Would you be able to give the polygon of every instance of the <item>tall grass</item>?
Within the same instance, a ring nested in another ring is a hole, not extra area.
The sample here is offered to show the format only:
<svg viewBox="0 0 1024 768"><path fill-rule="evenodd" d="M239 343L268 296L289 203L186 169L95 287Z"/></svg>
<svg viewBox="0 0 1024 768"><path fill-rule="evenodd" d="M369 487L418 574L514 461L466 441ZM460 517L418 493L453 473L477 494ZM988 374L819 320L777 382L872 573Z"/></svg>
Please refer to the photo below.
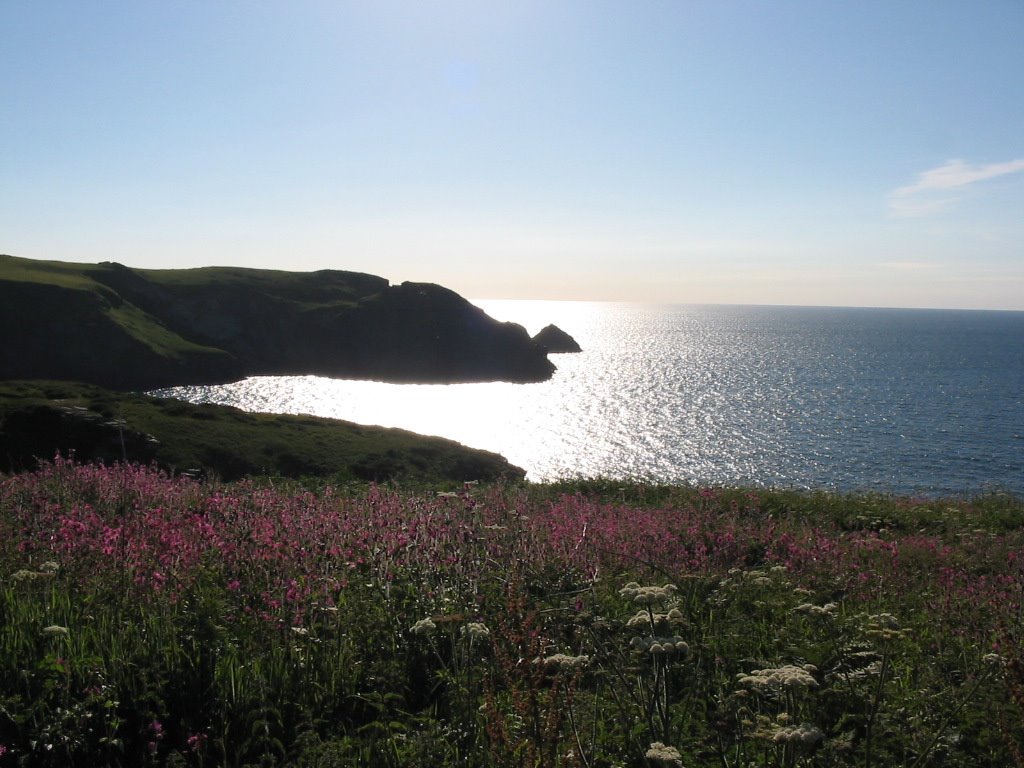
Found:
<svg viewBox="0 0 1024 768"><path fill-rule="evenodd" d="M986 766L1023 764L1024 656L1020 650L1024 507L1017 499L927 500L586 483L551 486L473 486L453 495L372 487L357 494L250 483L204 483L136 466L82 466L58 459L37 472L0 478L0 766L190 765L405 766Z"/></svg>

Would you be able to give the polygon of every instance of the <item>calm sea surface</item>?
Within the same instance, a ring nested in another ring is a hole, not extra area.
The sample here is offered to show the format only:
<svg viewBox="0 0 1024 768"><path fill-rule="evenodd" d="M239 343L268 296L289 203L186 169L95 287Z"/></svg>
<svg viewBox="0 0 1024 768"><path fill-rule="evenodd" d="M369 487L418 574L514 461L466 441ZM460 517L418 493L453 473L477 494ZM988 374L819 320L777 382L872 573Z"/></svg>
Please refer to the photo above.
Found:
<svg viewBox="0 0 1024 768"><path fill-rule="evenodd" d="M193 401L229 404L249 410L320 415L444 436L471 446L500 452L536 481L577 475L649 478L663 481L959 495L1001 489L1024 495L1024 312L648 305L565 302L480 301L492 317L522 323L532 335L552 321L574 336L584 348L583 354L551 356L559 369L551 381L538 384L399 385L312 377L258 377L223 386L178 388L161 392Z"/></svg>

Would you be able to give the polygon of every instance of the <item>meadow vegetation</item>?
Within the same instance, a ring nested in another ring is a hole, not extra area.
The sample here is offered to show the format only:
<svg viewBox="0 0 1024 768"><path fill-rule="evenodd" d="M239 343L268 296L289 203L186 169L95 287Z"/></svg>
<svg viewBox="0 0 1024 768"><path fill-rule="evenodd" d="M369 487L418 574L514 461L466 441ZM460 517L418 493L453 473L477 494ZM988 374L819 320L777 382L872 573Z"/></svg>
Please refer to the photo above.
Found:
<svg viewBox="0 0 1024 768"><path fill-rule="evenodd" d="M81 465L58 459L33 472L0 476L0 766L581 766L589 768L620 766L1003 766L1024 763L1024 662L1021 617L1024 502L1004 495L958 500L657 486L606 481L468 486L453 493L370 485L357 489L269 480L201 481L135 465Z"/></svg>

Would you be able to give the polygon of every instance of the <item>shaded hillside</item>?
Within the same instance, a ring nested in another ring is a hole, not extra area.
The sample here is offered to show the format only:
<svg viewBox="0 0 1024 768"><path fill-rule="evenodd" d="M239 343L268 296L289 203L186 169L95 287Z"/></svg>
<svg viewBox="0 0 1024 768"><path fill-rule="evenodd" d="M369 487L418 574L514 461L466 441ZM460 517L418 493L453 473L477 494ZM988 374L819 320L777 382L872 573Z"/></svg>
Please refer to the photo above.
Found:
<svg viewBox="0 0 1024 768"><path fill-rule="evenodd" d="M495 453L471 449L450 440L324 418L247 413L227 406L195 405L176 400L113 392L91 385L56 382L0 382L0 472L27 470L58 453L81 460L152 462L174 472L197 470L229 480L247 475L264 474L290 477L317 476L339 480L431 482L460 482L470 480L522 479L525 473Z"/></svg>
<svg viewBox="0 0 1024 768"><path fill-rule="evenodd" d="M35 261L0 255L0 323L5 330L5 343L0 350L0 377L7 379L54 379L86 381L117 389L146 389L172 385L225 382L251 375L307 374L400 381L435 382L474 381L537 381L549 378L554 369L541 345L534 343L520 325L498 322L452 291L432 284L389 285L385 279L365 274L332 270L306 273L216 267L181 270L136 270L115 263L83 264Z"/></svg>

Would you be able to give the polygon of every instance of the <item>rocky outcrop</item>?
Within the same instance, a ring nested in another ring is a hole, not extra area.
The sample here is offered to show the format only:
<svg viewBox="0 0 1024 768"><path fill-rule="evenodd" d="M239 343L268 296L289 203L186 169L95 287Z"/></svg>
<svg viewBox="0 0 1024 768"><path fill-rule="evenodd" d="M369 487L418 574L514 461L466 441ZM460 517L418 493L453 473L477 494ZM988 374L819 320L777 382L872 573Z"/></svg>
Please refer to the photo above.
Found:
<svg viewBox="0 0 1024 768"><path fill-rule="evenodd" d="M555 353L577 353L582 351L581 348L574 338L563 330L552 324L545 327L532 338L534 342L544 347L548 352Z"/></svg>
<svg viewBox="0 0 1024 768"><path fill-rule="evenodd" d="M226 268L175 270L136 270L115 263L83 264L33 261L0 255L0 324L5 330L4 344L0 346L0 378L77 380L117 389L152 389L173 385L227 382L251 375L320 375L408 382L507 381L524 382L548 379L554 370L543 346L534 342L520 325L496 321L452 291L433 284L405 283L394 287L378 276L332 270L307 273Z"/></svg>

